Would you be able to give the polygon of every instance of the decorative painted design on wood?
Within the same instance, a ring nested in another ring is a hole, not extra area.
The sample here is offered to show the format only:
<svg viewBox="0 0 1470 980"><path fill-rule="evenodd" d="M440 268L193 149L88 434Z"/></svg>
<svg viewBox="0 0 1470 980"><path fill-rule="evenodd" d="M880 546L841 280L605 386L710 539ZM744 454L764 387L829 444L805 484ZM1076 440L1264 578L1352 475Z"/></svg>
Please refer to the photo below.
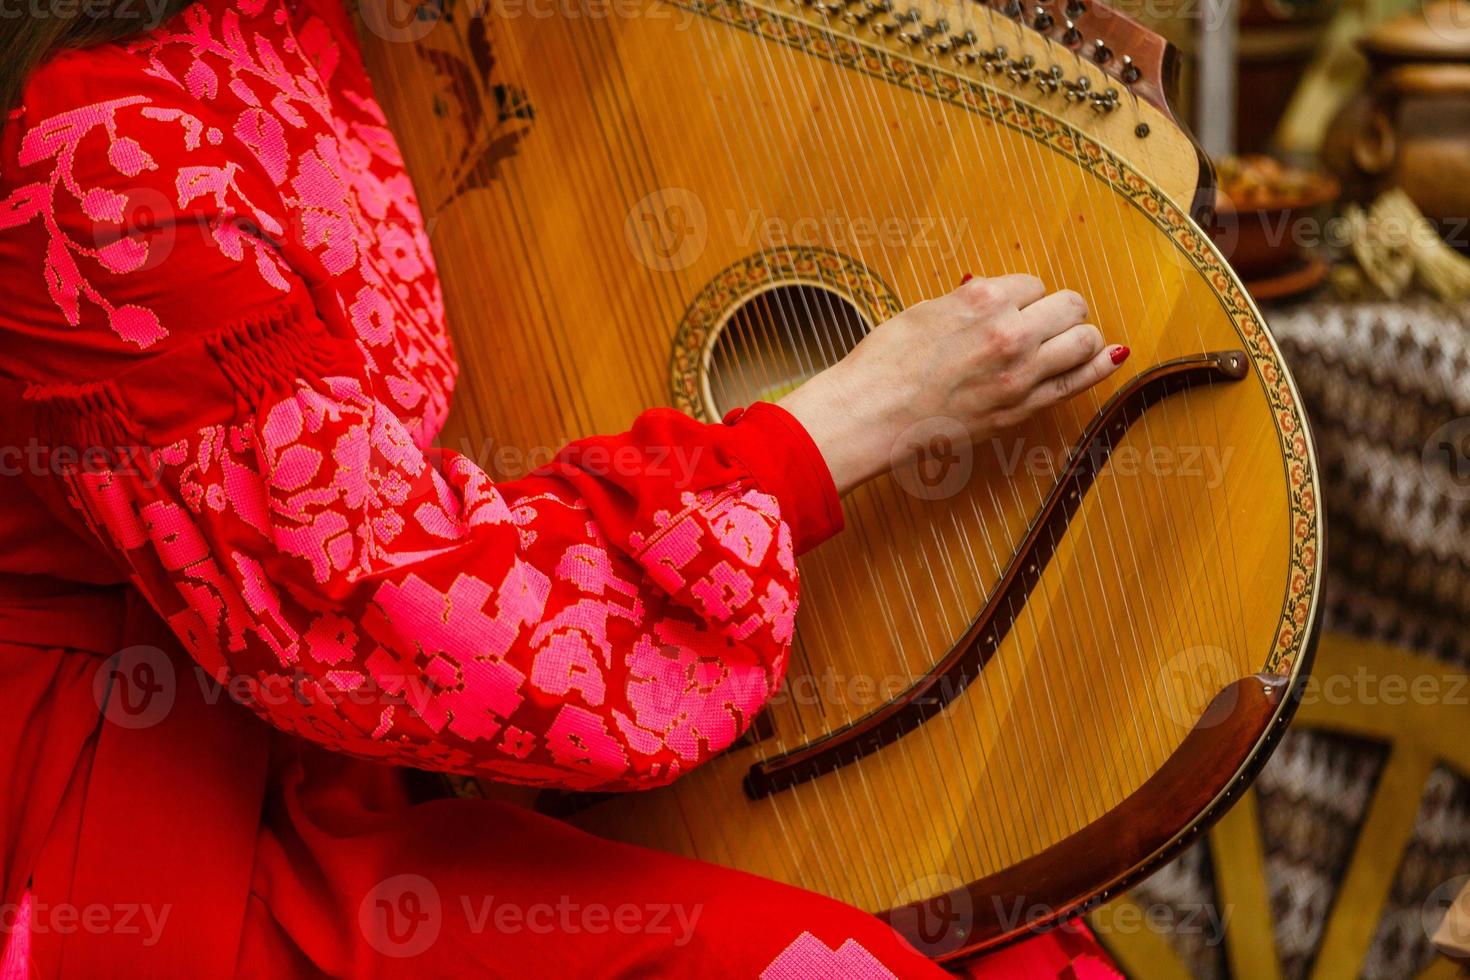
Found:
<svg viewBox="0 0 1470 980"><path fill-rule="evenodd" d="M448 86L448 97L436 94L432 106L435 115L460 129L455 143L461 150L446 166L447 185L452 189L444 200L436 203L439 210L467 192L487 187L496 178L502 162L515 154L517 144L527 133L536 113L523 89L497 79L495 55L487 17L481 12L471 11L462 39L463 54L425 46L415 46L418 56L431 65ZM453 24L458 0L442 0L441 4L422 7L419 11Z"/></svg>

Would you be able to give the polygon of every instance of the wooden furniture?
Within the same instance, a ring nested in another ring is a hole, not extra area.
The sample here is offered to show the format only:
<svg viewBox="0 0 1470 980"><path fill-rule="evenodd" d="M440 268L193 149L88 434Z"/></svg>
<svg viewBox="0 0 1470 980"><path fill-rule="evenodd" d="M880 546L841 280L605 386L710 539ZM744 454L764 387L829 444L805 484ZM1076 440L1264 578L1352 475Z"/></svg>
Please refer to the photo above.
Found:
<svg viewBox="0 0 1470 980"><path fill-rule="evenodd" d="M1310 976L1315 980L1359 976L1420 810L1427 778L1434 765L1443 763L1470 778L1470 705L1451 693L1466 690L1466 671L1398 648L1328 633L1320 643L1311 685L1294 721L1294 728L1351 734L1388 744L1390 751L1371 795L1359 835L1314 958ZM1277 980L1283 976L1276 952L1277 930L1271 914L1264 845L1254 790L1249 792L1209 833L1209 850L1216 876L1215 903L1231 912L1224 939L1231 977ZM1161 933L1145 928L1117 928L1117 922L1145 922L1147 917L1133 896L1126 896L1093 915L1093 926L1101 941L1134 980L1183 980L1192 974ZM1462 975L1456 963L1440 957L1419 974L1419 980L1448 980ZM1362 690L1359 678L1368 678L1376 697L1339 697L1327 692ZM1426 937L1435 924L1425 918ZM1407 696L1414 689L1426 693L1423 697ZM1404 696L1388 696L1390 686Z"/></svg>

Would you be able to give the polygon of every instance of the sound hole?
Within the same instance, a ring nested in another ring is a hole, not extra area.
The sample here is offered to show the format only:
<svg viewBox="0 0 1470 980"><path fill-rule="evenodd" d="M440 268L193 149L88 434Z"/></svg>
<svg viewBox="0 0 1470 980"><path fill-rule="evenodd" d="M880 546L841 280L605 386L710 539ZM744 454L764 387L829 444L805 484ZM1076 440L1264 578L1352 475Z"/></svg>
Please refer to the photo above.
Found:
<svg viewBox="0 0 1470 980"><path fill-rule="evenodd" d="M776 401L818 372L840 360L872 328L866 317L846 297L823 287L804 284L788 284L771 287L742 301L717 331L709 348L705 363L706 400L718 418L733 408L757 401Z"/></svg>

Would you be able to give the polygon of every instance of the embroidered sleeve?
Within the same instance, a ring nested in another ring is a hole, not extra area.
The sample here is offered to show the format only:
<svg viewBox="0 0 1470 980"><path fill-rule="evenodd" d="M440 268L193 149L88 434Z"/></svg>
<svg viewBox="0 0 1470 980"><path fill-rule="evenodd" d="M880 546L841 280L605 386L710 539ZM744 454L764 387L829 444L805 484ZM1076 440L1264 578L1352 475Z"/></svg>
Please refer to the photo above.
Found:
<svg viewBox="0 0 1470 980"><path fill-rule="evenodd" d="M269 177L215 158L211 145L228 155L231 139L143 101L154 127L178 127L208 162L183 165L154 140L145 148L116 123L123 106L107 104L26 133L31 161L66 160L66 167L0 195L0 261L27 317L0 318L8 355L24 368L17 420L41 439L56 486L209 674L274 724L344 752L404 764L582 789L661 785L731 744L780 683L798 602L795 554L834 532L842 520L829 474L805 431L779 407L757 404L731 425L704 425L667 409L644 413L626 434L576 441L527 478L497 484L470 459L432 446L432 397L412 388L407 361L433 354L391 339L412 324L370 276L357 282L309 264L339 241L309 223L299 233L318 245L298 262ZM120 216L131 184L73 173L70 160L85 139L103 140L89 155L179 203L164 255L123 228L98 246L92 230Z"/></svg>

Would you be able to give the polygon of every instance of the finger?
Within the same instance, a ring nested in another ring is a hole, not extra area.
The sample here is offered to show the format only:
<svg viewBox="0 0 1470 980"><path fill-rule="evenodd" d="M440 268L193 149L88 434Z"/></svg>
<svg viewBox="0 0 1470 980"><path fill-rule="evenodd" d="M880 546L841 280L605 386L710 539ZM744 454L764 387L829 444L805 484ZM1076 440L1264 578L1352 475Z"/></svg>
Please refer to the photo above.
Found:
<svg viewBox="0 0 1470 980"><path fill-rule="evenodd" d="M1028 306L1046 295L1046 287L1038 277L1021 274L1014 274L991 278L975 277L965 280L956 292L961 293L967 291L991 291L995 297L1019 309Z"/></svg>
<svg viewBox="0 0 1470 980"><path fill-rule="evenodd" d="M1051 377L1039 384L1025 402L1025 407L1031 411L1043 409L1076 396L1103 381L1116 372L1129 355L1129 347L1112 345L1104 348L1082 364L1068 371Z"/></svg>
<svg viewBox="0 0 1470 980"><path fill-rule="evenodd" d="M1084 322L1089 312L1085 299L1075 291L1063 290L1042 297L1021 310L1022 319L1033 334L1038 345Z"/></svg>
<svg viewBox="0 0 1470 980"><path fill-rule="evenodd" d="M1037 352L1034 363L1037 377L1047 379L1062 375L1088 362L1104 349L1104 341L1100 330L1092 324L1082 323L1073 326L1043 342Z"/></svg>

